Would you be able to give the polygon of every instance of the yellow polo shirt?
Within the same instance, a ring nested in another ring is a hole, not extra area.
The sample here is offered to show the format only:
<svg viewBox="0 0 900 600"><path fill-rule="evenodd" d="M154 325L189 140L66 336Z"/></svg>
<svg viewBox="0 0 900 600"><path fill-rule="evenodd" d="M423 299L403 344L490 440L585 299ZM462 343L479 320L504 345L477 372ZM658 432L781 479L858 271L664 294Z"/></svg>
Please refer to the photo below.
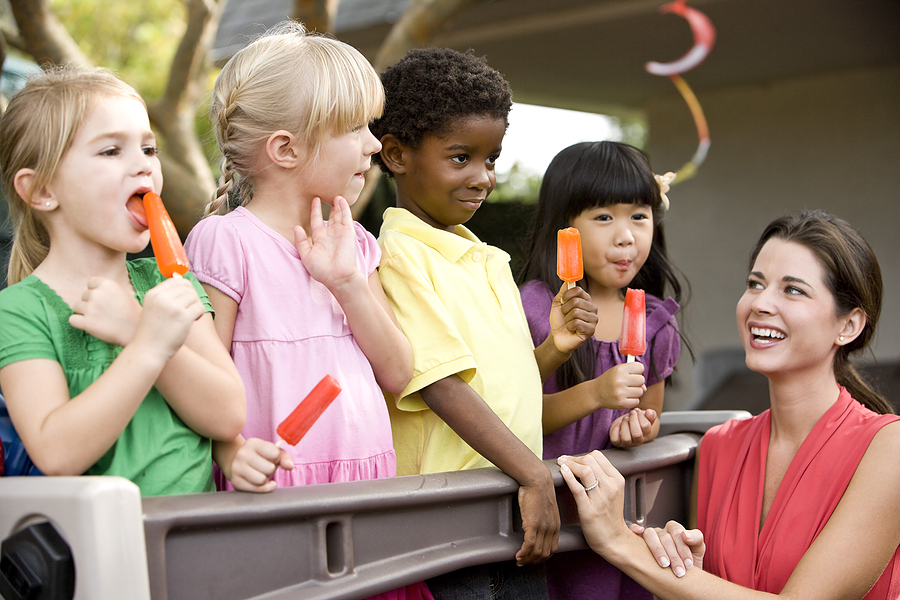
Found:
<svg viewBox="0 0 900 600"><path fill-rule="evenodd" d="M385 212L379 240L383 255L379 272L382 284L401 327L411 343L414 360L413 379L399 397L388 396L397 462L397 475L405 475L473 469L491 465L427 407L418 392L425 387L455 373L468 383L486 402L512 432L540 458L542 454L542 389L534 348L517 287L512 277L508 254L482 242L463 225L456 226L454 234L430 226L405 209L390 208Z"/></svg>

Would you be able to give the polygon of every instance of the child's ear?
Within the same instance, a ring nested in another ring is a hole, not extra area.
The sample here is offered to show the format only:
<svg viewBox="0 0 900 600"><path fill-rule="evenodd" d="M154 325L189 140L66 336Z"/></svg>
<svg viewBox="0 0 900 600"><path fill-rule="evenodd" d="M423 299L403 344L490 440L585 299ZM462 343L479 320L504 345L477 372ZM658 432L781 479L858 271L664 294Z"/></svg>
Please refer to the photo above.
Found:
<svg viewBox="0 0 900 600"><path fill-rule="evenodd" d="M404 156L406 148L393 134L386 134L381 138L382 148L380 152L382 160L390 171L395 174L402 174L406 171Z"/></svg>
<svg viewBox="0 0 900 600"><path fill-rule="evenodd" d="M305 156L301 143L290 132L283 130L274 131L266 140L265 145L265 151L268 158L275 164L287 168L295 167Z"/></svg>
<svg viewBox="0 0 900 600"><path fill-rule="evenodd" d="M35 170L28 168L23 168L18 171L14 177L13 184L15 190L19 197L26 200L32 209L40 211L49 211L55 209L58 204L56 199L51 192L46 186L33 190Z"/></svg>

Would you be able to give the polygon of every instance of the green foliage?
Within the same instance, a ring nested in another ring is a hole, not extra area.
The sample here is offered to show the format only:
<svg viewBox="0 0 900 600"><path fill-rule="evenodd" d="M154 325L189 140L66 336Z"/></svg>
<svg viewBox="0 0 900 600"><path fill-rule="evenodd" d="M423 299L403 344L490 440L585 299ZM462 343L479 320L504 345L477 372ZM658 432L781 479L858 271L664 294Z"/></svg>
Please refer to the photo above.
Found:
<svg viewBox="0 0 900 600"><path fill-rule="evenodd" d="M529 204L533 204L537 202L539 192L542 179L542 174L533 173L527 170L522 170L518 162L515 162L508 173L497 173L497 184L494 190L488 198L488 202L501 203L515 202Z"/></svg>
<svg viewBox="0 0 900 600"><path fill-rule="evenodd" d="M71 36L90 59L96 64L116 71L119 76L137 89L145 98L152 99L160 96L164 90L171 62L186 25L185 6L181 0L159 0L130 2L121 0L53 0L52 8Z"/></svg>

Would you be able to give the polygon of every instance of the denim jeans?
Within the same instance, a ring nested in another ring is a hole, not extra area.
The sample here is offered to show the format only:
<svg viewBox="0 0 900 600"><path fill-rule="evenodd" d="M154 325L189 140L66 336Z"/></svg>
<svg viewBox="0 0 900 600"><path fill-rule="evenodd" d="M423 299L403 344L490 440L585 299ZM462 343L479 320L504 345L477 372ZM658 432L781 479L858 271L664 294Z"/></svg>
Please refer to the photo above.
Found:
<svg viewBox="0 0 900 600"><path fill-rule="evenodd" d="M468 567L427 580L426 584L436 600L548 600L544 564L518 567L514 561L505 561L491 564Z"/></svg>

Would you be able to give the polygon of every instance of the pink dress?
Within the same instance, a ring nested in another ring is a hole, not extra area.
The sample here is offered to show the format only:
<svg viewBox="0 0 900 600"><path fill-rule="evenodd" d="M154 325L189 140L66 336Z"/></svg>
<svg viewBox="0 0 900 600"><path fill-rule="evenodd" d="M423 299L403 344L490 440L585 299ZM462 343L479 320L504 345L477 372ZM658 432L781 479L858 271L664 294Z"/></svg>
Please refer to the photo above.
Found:
<svg viewBox="0 0 900 600"><path fill-rule="evenodd" d="M705 535L707 548L703 563L703 569L744 587L779 594L800 560L827 522L840 500L871 440L882 427L897 420L897 415L877 415L856 401L842 388L838 400L819 420L794 457L778 489L763 527L759 528L771 418L768 410L749 420L731 421L710 430L703 438L700 451L698 490L698 526ZM898 548L880 578L863 600L886 600L900 598L900 552Z"/></svg>
<svg viewBox="0 0 900 600"><path fill-rule="evenodd" d="M325 375L333 375L343 390L296 446L284 445L296 467L290 472L278 468L274 477L280 487L384 478L396 476L396 463L387 406L369 363L354 339L342 309L326 287L311 278L292 243L260 221L242 206L224 216L209 216L193 228L184 246L197 279L231 297L238 305L230 351L246 388L247 418L243 432L244 438L255 437L276 442L278 425ZM381 252L374 237L356 222L358 269L368 276L379 266ZM434 600L426 585L421 582L374 596L370 600ZM219 489L234 489L218 472Z"/></svg>
<svg viewBox="0 0 900 600"><path fill-rule="evenodd" d="M185 248L198 281L214 287L238 303L231 353L247 392L247 419L242 435L277 442L276 427L326 374L335 377L343 391L296 446L285 445L295 465L294 471L276 470L278 487L395 477L396 469L389 418L385 401L368 361L352 335L343 311L326 287L311 278L292 243L260 221L242 206L226 215L209 217L201 221L189 234ZM380 250L373 236L356 223L358 268L368 276L380 263Z"/></svg>

